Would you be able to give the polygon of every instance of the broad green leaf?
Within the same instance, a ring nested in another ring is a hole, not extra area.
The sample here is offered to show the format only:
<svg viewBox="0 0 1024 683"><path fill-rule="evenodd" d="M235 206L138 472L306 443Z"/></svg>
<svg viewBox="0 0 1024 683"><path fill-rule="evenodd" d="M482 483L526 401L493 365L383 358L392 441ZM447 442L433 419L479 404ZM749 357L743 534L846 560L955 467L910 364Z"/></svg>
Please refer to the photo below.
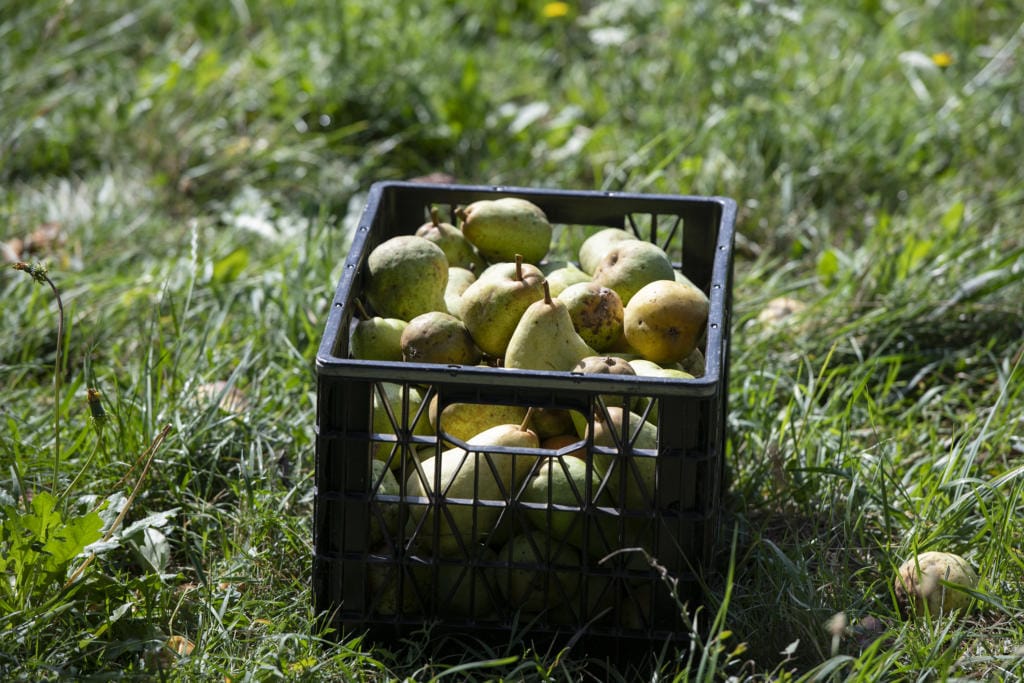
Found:
<svg viewBox="0 0 1024 683"><path fill-rule="evenodd" d="M43 546L43 550L46 555L41 565L44 571L59 574L63 573L68 562L79 554L90 544L102 537L101 529L104 523L97 513L91 512L81 516L71 518L63 527L55 530Z"/></svg>
<svg viewBox="0 0 1024 683"><path fill-rule="evenodd" d="M249 263L249 254L247 250L243 248L237 248L215 263L213 269L213 281L221 283L225 283L233 281L242 273Z"/></svg>
<svg viewBox="0 0 1024 683"><path fill-rule="evenodd" d="M839 261L835 251L830 249L823 252L818 259L817 268L817 275L822 284L829 286L834 282L839 270Z"/></svg>

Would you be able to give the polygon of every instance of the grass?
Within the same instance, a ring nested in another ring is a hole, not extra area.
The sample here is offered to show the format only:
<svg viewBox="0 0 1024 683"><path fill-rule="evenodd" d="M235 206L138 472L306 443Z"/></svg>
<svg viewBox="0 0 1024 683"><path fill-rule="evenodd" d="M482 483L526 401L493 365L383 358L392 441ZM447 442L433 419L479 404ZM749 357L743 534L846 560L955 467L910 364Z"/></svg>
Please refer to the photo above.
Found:
<svg viewBox="0 0 1024 683"><path fill-rule="evenodd" d="M11 268L0 273L0 441L3 573L0 601L0 671L6 679L363 680L454 678L525 680L748 680L1011 679L1024 668L1024 500L1023 241L1019 225L1024 199L1020 2L941 3L881 2L584 3L557 17L542 2L490 2L428 10L408 2L71 2L14 0L0 12L0 237L28 263L44 263L62 298L67 323L59 340L54 293ZM536 648L511 633L507 644L448 646L425 631L391 647L318 633L309 595L316 350L355 214L371 181L446 172L465 182L732 196L741 206L737 251L725 530L736 537L734 562L726 551L691 650L654 650L647 661L619 664ZM975 609L961 619L904 620L891 593L895 569L911 552L940 548L963 553L983 577ZM781 325L760 322L759 313L779 295L808 305ZM102 552L83 570L82 547L110 531ZM217 406L234 389L248 404L241 414Z"/></svg>

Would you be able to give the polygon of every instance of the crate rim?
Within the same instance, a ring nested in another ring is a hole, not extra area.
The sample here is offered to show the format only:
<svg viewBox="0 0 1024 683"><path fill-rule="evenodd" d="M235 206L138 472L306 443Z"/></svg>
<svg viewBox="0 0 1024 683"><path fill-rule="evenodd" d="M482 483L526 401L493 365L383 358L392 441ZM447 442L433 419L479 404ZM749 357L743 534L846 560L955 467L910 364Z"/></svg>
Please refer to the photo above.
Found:
<svg viewBox="0 0 1024 683"><path fill-rule="evenodd" d="M370 186L331 304L315 360L316 375L371 381L397 381L430 383L475 384L486 382L494 386L521 387L526 381L535 389L565 390L568 382L579 385L580 390L631 393L651 392L660 395L707 397L722 391L725 360L719 352L724 347L723 338L729 336L728 300L731 296L730 259L717 258L719 252L732 253L734 239L737 204L733 198L716 195L685 195L502 185L437 183L385 180L375 182ZM370 231L369 218L377 213L385 191L393 189L433 190L468 194L560 198L684 202L719 206L720 213L709 293L709 321L722 321L709 323L706 348L715 352L706 354L706 370L702 377L691 379L672 379L637 376L628 380L560 371L528 370L479 366L427 364L391 361L369 361L335 356L332 349L341 331L345 304L341 293L351 290L351 282L366 256L364 246ZM626 385L634 385L631 392Z"/></svg>

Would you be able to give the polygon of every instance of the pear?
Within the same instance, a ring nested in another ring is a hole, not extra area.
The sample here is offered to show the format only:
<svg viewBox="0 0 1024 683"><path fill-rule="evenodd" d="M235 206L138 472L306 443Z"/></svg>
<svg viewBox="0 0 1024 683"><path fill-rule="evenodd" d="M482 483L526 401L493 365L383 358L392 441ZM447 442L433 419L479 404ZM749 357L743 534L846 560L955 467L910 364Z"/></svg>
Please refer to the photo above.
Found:
<svg viewBox="0 0 1024 683"><path fill-rule="evenodd" d="M491 576L492 568L497 561L497 555L494 550L482 545L472 549L473 553L470 557L458 562L435 561L430 564L412 564L411 572L423 593L435 600L432 613L438 615L453 615L459 617L494 618L501 595ZM431 575L436 569L436 582Z"/></svg>
<svg viewBox="0 0 1024 683"><path fill-rule="evenodd" d="M566 265L546 272L546 276L552 296L559 296L565 289L574 284L590 282L591 276L572 263Z"/></svg>
<svg viewBox="0 0 1024 683"><path fill-rule="evenodd" d="M476 279L476 274L468 269L457 267L449 267L449 274L444 296L446 305L447 312L461 319L462 295L465 291Z"/></svg>
<svg viewBox="0 0 1024 683"><path fill-rule="evenodd" d="M508 344L503 363L507 368L558 371L570 371L581 358L597 353L579 336L574 328L567 306L557 299L552 299L546 280L543 284L543 299L532 303L523 313Z"/></svg>
<svg viewBox="0 0 1024 683"><path fill-rule="evenodd" d="M583 460L587 460L587 450L584 441L576 434L567 432L541 439L540 448L548 450L559 451L571 446L575 449L560 455L567 457L577 458ZM572 426L570 423L569 427L571 430Z"/></svg>
<svg viewBox="0 0 1024 683"><path fill-rule="evenodd" d="M699 290L700 288L687 276L679 270L676 270L674 276L675 281L685 284L689 285Z"/></svg>
<svg viewBox="0 0 1024 683"><path fill-rule="evenodd" d="M692 374L676 367L664 367L651 361L641 358L627 361L637 376L652 377L658 377L683 380L695 378ZM655 399L641 397L634 405L634 410L642 415L646 412L646 419L653 424L657 425L658 413L658 403ZM648 411L646 406L653 401Z"/></svg>
<svg viewBox="0 0 1024 683"><path fill-rule="evenodd" d="M558 541L567 541L594 559L599 559L610 552L609 546L615 538L615 529L611 524L611 517L601 516L595 511L583 511L594 505L608 507L615 506L606 489L601 489L601 475L581 457L548 457L540 463L534 476L530 478L520 497L521 501L541 506L527 508L526 516L535 528L545 531ZM604 525L601 530L594 527L598 524ZM589 491L587 481L589 476Z"/></svg>
<svg viewBox="0 0 1024 683"><path fill-rule="evenodd" d="M594 467L603 476L609 476L608 488L612 496L620 506L630 510L649 509L653 502L656 471L656 458L635 453L627 460L621 453L626 444L621 443L624 419L628 419L626 441L631 444L633 450L658 450L658 428L633 412L627 412L618 407L609 406L606 411L611 420L606 420L603 411L596 411L593 424L593 442L595 446L619 449L619 456L595 452L591 455Z"/></svg>
<svg viewBox="0 0 1024 683"><path fill-rule="evenodd" d="M584 240L580 246L578 256L580 268L592 276L604 255L615 242L633 238L632 234L620 228L606 228L593 233Z"/></svg>
<svg viewBox="0 0 1024 683"><path fill-rule="evenodd" d="M708 300L702 291L692 286L672 280L656 281L642 287L626 305L624 319L624 333L629 344L645 358L660 364L680 362L693 352L706 328L709 314Z"/></svg>
<svg viewBox="0 0 1024 683"><path fill-rule="evenodd" d="M436 244L424 238L413 235L400 235L384 241L372 250L367 258L366 267L365 297L378 315L407 321L422 313L446 310L444 296L448 275L448 262L443 250Z"/></svg>
<svg viewBox="0 0 1024 683"><path fill-rule="evenodd" d="M432 500L428 506L411 505L408 533L417 535L416 541L437 555L444 557L463 557L492 532L504 506L500 505L480 505L481 501L496 502L507 501L520 486L538 456L524 453L487 451L488 446L506 449L537 449L540 442L533 431L525 427L529 415L522 423L498 425L472 437L468 442L469 450L456 447L444 451L438 456L427 458L409 477L405 488L410 496L428 498L439 496L441 500ZM445 513L439 510L440 505L446 507Z"/></svg>
<svg viewBox="0 0 1024 683"><path fill-rule="evenodd" d="M417 435L433 435L434 431L429 419L428 411L422 408L422 395L416 387L409 384L407 394L402 384L391 382L379 382L377 390L373 391L372 398L373 403L372 430L377 433L394 434L407 428L412 424L412 434ZM399 423L397 430L392 418ZM403 406L406 414L403 419ZM407 397L407 406L403 405Z"/></svg>
<svg viewBox="0 0 1024 683"><path fill-rule="evenodd" d="M510 609L521 610L527 614L536 614L543 611L555 609L574 600L578 594L581 569L581 558L578 550L572 545L557 541L540 529L514 535L498 552L498 559L503 564L495 569L496 584L503 593Z"/></svg>
<svg viewBox="0 0 1024 683"><path fill-rule="evenodd" d="M371 474L371 489L373 493L373 499L371 505L369 543L373 546L382 544L387 539L394 539L398 533L399 511L399 506L397 502L379 500L377 496L397 496L401 495L399 483L394 473L381 460L373 460Z"/></svg>
<svg viewBox="0 0 1024 683"><path fill-rule="evenodd" d="M611 348L623 333L624 306L620 297L613 289L589 281L572 284L557 294L557 298L566 304L575 329L583 340L597 351L603 351Z"/></svg>
<svg viewBox="0 0 1024 683"><path fill-rule="evenodd" d="M479 200L457 210L464 236L489 263L512 261L518 253L527 263L538 264L549 252L553 229L542 209L528 200L512 197L504 197L492 200Z"/></svg>
<svg viewBox="0 0 1024 683"><path fill-rule="evenodd" d="M574 428L571 414L577 412L559 408L539 406L533 406L531 413L532 417L531 426L542 440L550 437L573 432Z"/></svg>
<svg viewBox="0 0 1024 683"><path fill-rule="evenodd" d="M349 351L353 358L363 360L402 361L402 354L400 341L402 333L407 325L407 321L395 318L386 318L368 315L357 299L355 304L362 317L355 320L351 329L349 344Z"/></svg>
<svg viewBox="0 0 1024 683"><path fill-rule="evenodd" d="M637 291L648 283L660 280L674 280L676 271L664 250L656 244L638 239L619 240L607 250L593 273L592 282L615 290L625 307Z"/></svg>
<svg viewBox="0 0 1024 683"><path fill-rule="evenodd" d="M523 262L521 257L517 256L515 262L506 263L482 273L463 293L461 309L462 319L477 345L485 353L497 358L504 356L509 342L524 311L534 302L544 297L543 275L537 266Z"/></svg>
<svg viewBox="0 0 1024 683"><path fill-rule="evenodd" d="M637 374L626 360L615 356L604 355L602 356L589 356L581 359L573 369L573 373L623 375L632 376ZM634 399L628 395L614 394L603 394L599 396L605 405L622 405L628 401L631 408Z"/></svg>
<svg viewBox="0 0 1024 683"><path fill-rule="evenodd" d="M397 435L412 426L411 433L417 436L429 436L435 434L426 409L422 407L422 397L419 391L413 386L408 387L407 404L403 406L405 402L403 385L390 382L381 382L372 394L372 432L387 435ZM391 469L396 470L400 468L405 458L402 446L395 441L378 441L373 443L373 456L375 460L386 462Z"/></svg>
<svg viewBox="0 0 1024 683"><path fill-rule="evenodd" d="M689 373L695 377L702 377L706 370L705 356L698 345L680 363L681 369Z"/></svg>
<svg viewBox="0 0 1024 683"><path fill-rule="evenodd" d="M402 333L400 343L404 362L432 363L458 365L474 365L480 361L481 354L467 328L460 319L446 312L432 311L412 318Z"/></svg>
<svg viewBox="0 0 1024 683"><path fill-rule="evenodd" d="M383 616L406 615L416 612L418 607L414 590L406 578L400 564L396 563L389 547L387 545L371 548L370 555L387 558L387 562L366 562L366 590L367 610L375 614Z"/></svg>
<svg viewBox="0 0 1024 683"><path fill-rule="evenodd" d="M502 424L521 423L527 414L527 408L513 405L476 403L453 403L446 406L438 417L438 399L436 393L428 405L429 420L437 434L452 437L466 442L475 435Z"/></svg>
<svg viewBox="0 0 1024 683"><path fill-rule="evenodd" d="M425 238L435 243L444 251L450 267L460 267L475 273L481 272L486 266L486 262L471 243L467 240L461 230L449 223L441 221L438 211L435 206L430 208L430 221L425 223L418 228L415 235Z"/></svg>

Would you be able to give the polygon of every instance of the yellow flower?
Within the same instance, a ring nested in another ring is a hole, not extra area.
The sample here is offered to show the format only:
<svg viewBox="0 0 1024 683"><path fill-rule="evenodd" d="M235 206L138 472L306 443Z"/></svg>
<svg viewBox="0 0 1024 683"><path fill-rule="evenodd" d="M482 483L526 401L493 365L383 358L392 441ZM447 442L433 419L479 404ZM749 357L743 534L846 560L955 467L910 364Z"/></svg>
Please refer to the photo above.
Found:
<svg viewBox="0 0 1024 683"><path fill-rule="evenodd" d="M943 51L934 53L931 56L933 63L940 68L946 68L953 64L954 60L952 55L947 52Z"/></svg>
<svg viewBox="0 0 1024 683"><path fill-rule="evenodd" d="M543 8L543 14L545 18L557 18L567 16L570 10L569 4L565 2L547 2Z"/></svg>

